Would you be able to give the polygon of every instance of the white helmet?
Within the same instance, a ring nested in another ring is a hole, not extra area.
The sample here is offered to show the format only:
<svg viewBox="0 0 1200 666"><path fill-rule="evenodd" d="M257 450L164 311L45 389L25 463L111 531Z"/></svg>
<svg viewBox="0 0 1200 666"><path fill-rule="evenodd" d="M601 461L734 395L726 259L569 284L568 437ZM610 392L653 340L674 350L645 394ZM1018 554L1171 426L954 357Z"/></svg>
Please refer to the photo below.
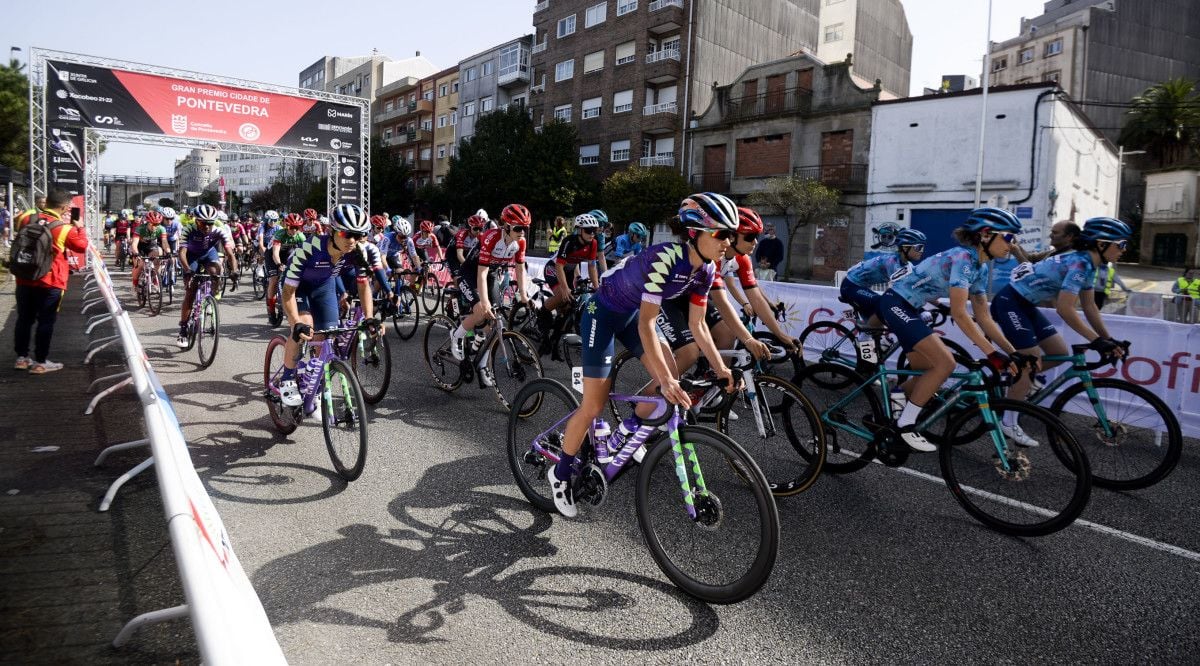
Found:
<svg viewBox="0 0 1200 666"><path fill-rule="evenodd" d="M226 222L229 220L228 215L223 211L217 211L216 217L219 221Z"/></svg>
<svg viewBox="0 0 1200 666"><path fill-rule="evenodd" d="M395 232L403 236L412 236L412 225L407 219L397 216L398 218L392 223L392 227Z"/></svg>
<svg viewBox="0 0 1200 666"><path fill-rule="evenodd" d="M477 210L476 215L486 220L490 220L489 216L486 210L481 208Z"/></svg>
<svg viewBox="0 0 1200 666"><path fill-rule="evenodd" d="M574 222L576 228L586 228L595 229L600 226L599 220L593 215L589 213L584 213L575 217Z"/></svg>
<svg viewBox="0 0 1200 666"><path fill-rule="evenodd" d="M268 220L275 222L279 221L280 217L279 213L274 210L267 210L264 217Z"/></svg>
<svg viewBox="0 0 1200 666"><path fill-rule="evenodd" d="M160 211L164 218L169 219L173 219L177 217L176 211L171 207L163 207Z"/></svg>

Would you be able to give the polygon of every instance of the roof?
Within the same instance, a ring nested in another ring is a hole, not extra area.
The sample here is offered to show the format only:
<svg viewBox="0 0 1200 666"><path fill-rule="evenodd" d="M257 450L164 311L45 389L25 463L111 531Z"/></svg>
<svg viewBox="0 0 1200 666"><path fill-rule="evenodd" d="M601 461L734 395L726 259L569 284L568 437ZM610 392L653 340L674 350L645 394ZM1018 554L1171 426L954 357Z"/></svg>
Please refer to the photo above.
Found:
<svg viewBox="0 0 1200 666"><path fill-rule="evenodd" d="M935 99L942 99L978 95L982 94L983 88L974 88L961 91L946 93L942 93L888 100L875 101L874 106L906 103L918 101L927 101ZM1056 88L1057 84L1050 82L1037 82L1031 83L988 87L989 94L1026 90L1050 88Z"/></svg>

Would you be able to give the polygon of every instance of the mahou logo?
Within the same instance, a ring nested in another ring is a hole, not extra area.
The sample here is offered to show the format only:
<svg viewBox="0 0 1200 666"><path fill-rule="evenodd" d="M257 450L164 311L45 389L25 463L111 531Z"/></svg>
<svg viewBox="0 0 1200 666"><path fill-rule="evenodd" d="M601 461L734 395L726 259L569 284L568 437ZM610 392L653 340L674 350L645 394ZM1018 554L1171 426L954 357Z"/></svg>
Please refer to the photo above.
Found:
<svg viewBox="0 0 1200 666"><path fill-rule="evenodd" d="M180 134L186 133L188 125L188 120L187 115L181 114L171 114L171 128L173 132Z"/></svg>

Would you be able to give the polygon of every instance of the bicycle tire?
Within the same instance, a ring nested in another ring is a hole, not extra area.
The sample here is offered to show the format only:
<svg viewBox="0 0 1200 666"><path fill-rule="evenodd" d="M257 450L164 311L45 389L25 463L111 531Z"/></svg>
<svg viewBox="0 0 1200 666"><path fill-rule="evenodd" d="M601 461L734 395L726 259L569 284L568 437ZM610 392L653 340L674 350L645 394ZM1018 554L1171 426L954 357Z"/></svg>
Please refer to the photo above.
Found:
<svg viewBox="0 0 1200 666"><path fill-rule="evenodd" d="M826 446L826 459L823 465L825 471L836 474L849 473L862 469L874 459L876 450L873 440L867 440L839 426L853 426L867 429L867 420L880 424L884 418L883 407L875 390L861 390L853 400L827 416L826 411L841 400L850 391L865 384L867 379L852 369L837 362L810 365L802 370L795 383L800 392L810 399L821 418Z"/></svg>
<svg viewBox="0 0 1200 666"><path fill-rule="evenodd" d="M803 347L801 345L801 352L789 355L781 359L764 361L764 371L773 376L789 378L793 381L805 364L802 352ZM773 346L780 347L784 346L778 337L769 331L755 331L751 335L756 339ZM791 372L784 372L785 368Z"/></svg>
<svg viewBox="0 0 1200 666"><path fill-rule="evenodd" d="M462 383L461 368L459 360L454 359L449 347L450 343L449 335L458 325L444 315L434 315L427 324L423 338L423 357L435 384L440 389L447 392L454 392Z"/></svg>
<svg viewBox="0 0 1200 666"><path fill-rule="evenodd" d="M764 475L752 458L737 443L718 432L704 427L682 426L677 439L662 437L647 451L638 474L635 501L639 526L652 557L666 576L683 591L707 603L730 604L747 599L759 590L768 580L778 554L780 529L778 511ZM708 492L682 500L679 475L685 468L695 479L702 463L707 463L702 475ZM684 567L678 560L682 550L703 551L716 570L704 579L699 578L698 567ZM666 508L674 519L669 522L685 524L681 542L692 541L675 548L674 539L664 538L668 520L657 520L651 511ZM712 545L712 535L723 526L740 532L732 541L717 548ZM735 552L749 549L748 563L743 567L734 562ZM685 509L685 503L697 509L698 516L693 520ZM677 465L673 451L686 458L688 465ZM731 511L736 501L737 505L745 504L744 513ZM701 546L693 535L701 535Z"/></svg>
<svg viewBox="0 0 1200 666"><path fill-rule="evenodd" d="M1160 481L1170 474L1179 462L1182 452L1183 438L1178 418L1158 396L1144 387L1115 378L1094 378L1091 383L1100 396L1110 423L1116 426L1116 440L1104 437L1097 417L1082 408L1093 409L1082 382L1073 383L1061 392L1049 408L1069 430L1083 449L1091 466L1093 484L1100 487L1117 490L1130 490L1146 488ZM1135 434L1146 433L1154 441L1156 429L1159 436L1166 435L1166 448L1151 441L1143 445L1129 446ZM1158 416L1162 429L1158 430L1158 424L1146 421L1147 416L1137 415L1139 411L1145 414L1147 410ZM1137 464L1137 471L1127 470L1125 463L1132 463L1134 456L1147 464ZM1130 402L1112 396L1123 392L1132 396Z"/></svg>
<svg viewBox="0 0 1200 666"><path fill-rule="evenodd" d="M1006 443L1005 459L1010 463L1008 471L1001 467L1001 458L990 435L999 428L986 428L975 442L954 446L939 446L939 461L944 481L960 505L973 517L984 525L1001 533L1018 536L1043 536L1066 528L1082 513L1088 502L1092 482L1087 457L1067 428L1046 409L1022 401L994 398L988 402L998 424L1007 412L1018 412L1021 428L1043 443L1038 447L1020 448ZM983 421L981 407L975 405L956 417L946 430L952 439L960 431L979 431L976 420ZM1023 523L1018 518L1032 515L1032 520ZM1032 483L1035 470L1039 483Z"/></svg>
<svg viewBox="0 0 1200 666"><path fill-rule="evenodd" d="M631 395L637 395L651 380L649 374L637 358L628 349L622 349L613 360L612 366L609 374L610 384L609 410L615 425L633 414L633 408L631 404L626 402L619 402L612 399L612 394ZM633 365L627 368L631 361Z"/></svg>
<svg viewBox="0 0 1200 666"><path fill-rule="evenodd" d="M345 481L354 481L360 476L364 468L367 454L368 438L367 413L360 386L351 367L342 359L332 359L322 377L321 395L322 405L321 417L323 434L330 457L336 471ZM336 446L333 440L334 427L343 423L357 431L357 448L350 437L347 441L350 446ZM333 393L340 388L343 394L344 405L335 405ZM345 456L356 449L355 457L348 463Z"/></svg>
<svg viewBox="0 0 1200 666"><path fill-rule="evenodd" d="M392 363L387 336L381 333L378 338L373 338L364 331L358 331L351 342L349 353L350 363L355 371L365 402L372 405L379 403L384 397L389 389L392 372Z"/></svg>
<svg viewBox="0 0 1200 666"><path fill-rule="evenodd" d="M441 301L441 287L432 275L427 275L421 288L422 303L426 314L430 316L435 314Z"/></svg>
<svg viewBox="0 0 1200 666"><path fill-rule="evenodd" d="M205 369L209 367L215 359L219 342L219 313L216 300L211 296L206 296L199 306L201 308L196 333L196 346L199 356L201 368ZM211 346L206 353L205 339L211 341Z"/></svg>
<svg viewBox="0 0 1200 666"><path fill-rule="evenodd" d="M849 363L861 360L852 332L849 328L838 322L830 320L823 320L812 323L804 329L799 337L801 352L806 365L840 359L844 362Z"/></svg>
<svg viewBox="0 0 1200 666"><path fill-rule="evenodd" d="M142 308L146 307L148 300L148 295L147 280L143 277L139 277L139 280L134 290L138 307Z"/></svg>
<svg viewBox="0 0 1200 666"><path fill-rule="evenodd" d="M258 300L264 297L266 289L265 275L259 275L259 269L262 267L260 263L251 266L250 274L251 278L253 293L253 299Z"/></svg>
<svg viewBox="0 0 1200 666"><path fill-rule="evenodd" d="M507 456L516 484L527 500L539 510L549 513L556 513L553 499L543 493L549 490L546 479L547 471L553 462L541 455L533 453L532 446L535 437L547 432L551 433L543 443L544 448L559 451L565 423L554 429L554 424L579 406L578 398L560 382L547 378L540 378L524 385L513 400L514 407L509 411L507 435Z"/></svg>
<svg viewBox="0 0 1200 666"><path fill-rule="evenodd" d="M295 431L298 425L297 412L296 408L284 406L274 394L271 387L273 376L282 368L286 346L286 339L282 336L276 335L269 341L264 362L264 395L267 401L270 418L276 429L283 435L288 435Z"/></svg>
<svg viewBox="0 0 1200 666"><path fill-rule="evenodd" d="M394 329L400 340L410 340L415 334L420 324L420 306L417 300L415 292L410 287L404 287L397 291L397 302L395 310L391 317Z"/></svg>
<svg viewBox="0 0 1200 666"><path fill-rule="evenodd" d="M146 304L150 316L156 316L162 311L163 301L162 287L159 280L155 279L151 279L146 282L147 292Z"/></svg>
<svg viewBox="0 0 1200 666"><path fill-rule="evenodd" d="M532 380L544 376L544 370L536 349L530 341L518 332L505 330L501 338L494 340L490 348L488 363L494 382L493 389L498 400L505 410L511 410L511 405L506 395L514 398L521 386ZM510 359L516 360L515 364L509 362Z"/></svg>
<svg viewBox="0 0 1200 666"><path fill-rule="evenodd" d="M754 378L756 402L766 407L763 417L765 434L759 435L751 404L747 403L748 394L743 392L731 399L722 401L716 415L716 429L737 442L750 454L763 470L774 496L785 497L796 495L810 488L820 476L826 457L824 427L812 402L792 383L779 377L762 374ZM782 394L777 403L769 399L772 390ZM730 414L738 406L741 417L731 421Z"/></svg>

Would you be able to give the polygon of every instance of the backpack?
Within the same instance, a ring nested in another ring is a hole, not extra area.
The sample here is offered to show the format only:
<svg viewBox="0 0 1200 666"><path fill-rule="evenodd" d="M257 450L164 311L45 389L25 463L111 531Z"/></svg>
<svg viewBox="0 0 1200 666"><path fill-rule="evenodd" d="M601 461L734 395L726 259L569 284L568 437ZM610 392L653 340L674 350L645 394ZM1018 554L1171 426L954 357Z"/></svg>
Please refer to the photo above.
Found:
<svg viewBox="0 0 1200 666"><path fill-rule="evenodd" d="M9 268L11 274L17 278L27 280L39 280L50 272L55 255L53 231L65 225L64 221L58 220L49 225L44 225L32 220L21 228L14 240L10 251Z"/></svg>

